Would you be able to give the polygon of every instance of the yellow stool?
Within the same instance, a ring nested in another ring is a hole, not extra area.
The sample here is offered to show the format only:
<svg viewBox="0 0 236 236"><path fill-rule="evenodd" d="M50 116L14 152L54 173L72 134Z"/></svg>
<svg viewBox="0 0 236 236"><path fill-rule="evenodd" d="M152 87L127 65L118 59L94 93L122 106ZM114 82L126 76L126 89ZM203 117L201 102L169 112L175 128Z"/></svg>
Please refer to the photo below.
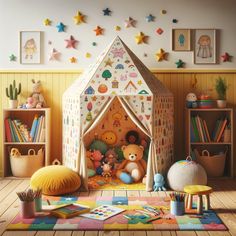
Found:
<svg viewBox="0 0 236 236"><path fill-rule="evenodd" d="M192 209L192 200L194 195L197 195L198 197L197 208L197 212L198 214L202 214L203 212L203 201L202 196L205 195L206 199L205 204L205 208L207 211L210 207L210 199L209 194L213 192L213 190L211 187L202 185L188 185L184 187L184 192L186 192L188 194L186 200L186 208L188 209Z"/></svg>

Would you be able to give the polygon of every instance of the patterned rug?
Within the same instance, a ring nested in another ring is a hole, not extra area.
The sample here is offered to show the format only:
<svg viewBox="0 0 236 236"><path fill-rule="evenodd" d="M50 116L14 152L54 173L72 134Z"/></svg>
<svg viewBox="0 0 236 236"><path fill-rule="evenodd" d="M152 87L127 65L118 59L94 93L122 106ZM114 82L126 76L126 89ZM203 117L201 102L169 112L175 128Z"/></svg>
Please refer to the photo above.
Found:
<svg viewBox="0 0 236 236"><path fill-rule="evenodd" d="M123 183L120 179L116 178L106 178L102 176L97 175L89 178L88 179L88 186L90 190L145 190L145 184L144 184L140 182L139 183L127 184Z"/></svg>
<svg viewBox="0 0 236 236"><path fill-rule="evenodd" d="M217 230L221 231L227 229L223 223L213 210L205 211L203 215L201 216L196 215L194 209L182 216L174 216L170 214L169 208L170 200L168 197L164 198L160 197L73 197L47 197L52 205L59 205L61 204L77 202L84 205L90 206L91 209L101 205L112 205L120 207L127 210L104 221L95 220L82 217L76 217L69 219L60 219L47 215L38 215L37 217L30 219L22 219L19 215L8 225L7 230L97 230L95 231L102 230ZM161 207L164 214L161 214L161 218L151 222L147 222L150 218L134 210L143 210L142 205L150 205L159 208ZM46 205L46 198L43 199L43 204Z"/></svg>

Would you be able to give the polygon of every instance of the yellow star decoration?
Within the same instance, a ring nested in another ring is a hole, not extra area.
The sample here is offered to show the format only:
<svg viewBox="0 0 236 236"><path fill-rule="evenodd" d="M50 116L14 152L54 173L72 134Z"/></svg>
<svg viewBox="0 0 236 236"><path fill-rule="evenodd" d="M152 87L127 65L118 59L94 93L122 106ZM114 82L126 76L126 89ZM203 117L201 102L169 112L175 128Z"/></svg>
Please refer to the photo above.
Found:
<svg viewBox="0 0 236 236"><path fill-rule="evenodd" d="M74 57L72 57L69 59L71 63L76 63L77 61L78 60Z"/></svg>
<svg viewBox="0 0 236 236"><path fill-rule="evenodd" d="M156 52L156 58L158 62L164 60L166 60L166 57L167 53L161 48L157 54Z"/></svg>
<svg viewBox="0 0 236 236"><path fill-rule="evenodd" d="M108 58L105 62L104 60L105 66L105 67L108 66L112 67L112 64L115 62L110 60L112 59Z"/></svg>
<svg viewBox="0 0 236 236"><path fill-rule="evenodd" d="M85 16L86 15L84 15L80 12L78 10L77 15L74 16L75 25L76 23L77 25L83 23L85 23L85 18L84 20Z"/></svg>
<svg viewBox="0 0 236 236"><path fill-rule="evenodd" d="M47 17L44 21L44 25L47 26L51 25L51 19L50 21Z"/></svg>
<svg viewBox="0 0 236 236"><path fill-rule="evenodd" d="M121 29L121 27L117 25L116 27L115 25L115 30L118 31L122 30Z"/></svg>
<svg viewBox="0 0 236 236"><path fill-rule="evenodd" d="M91 54L87 52L85 55L86 58L90 58L91 56Z"/></svg>
<svg viewBox="0 0 236 236"><path fill-rule="evenodd" d="M138 83L138 85L142 85L142 80L139 80Z"/></svg>
<svg viewBox="0 0 236 236"><path fill-rule="evenodd" d="M147 43L146 42L146 41L148 37L149 36L147 36L142 32L139 33L139 34L135 36L135 40L137 44Z"/></svg>

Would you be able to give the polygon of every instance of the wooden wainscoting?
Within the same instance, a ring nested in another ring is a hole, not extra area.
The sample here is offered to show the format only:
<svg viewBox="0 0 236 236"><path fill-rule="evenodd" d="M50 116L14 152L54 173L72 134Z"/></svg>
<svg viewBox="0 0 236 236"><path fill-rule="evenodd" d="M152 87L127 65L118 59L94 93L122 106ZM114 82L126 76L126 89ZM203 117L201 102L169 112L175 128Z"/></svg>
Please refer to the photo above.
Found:
<svg viewBox="0 0 236 236"><path fill-rule="evenodd" d="M211 95L216 99L216 95L214 88L215 79L220 76L226 78L229 88L227 95L227 99L229 106L235 108L236 102L236 70L187 70L183 69L177 70L164 70L152 69L152 71L158 79L162 81L174 94L175 103L174 107L175 111L175 159L177 160L185 158L185 136L184 132L185 122L185 115L184 111L185 107L185 100L186 94L192 91L196 93L200 93L207 90L212 90ZM63 93L72 83L75 79L79 78L81 71L51 71L53 70L47 71L42 70L38 71L16 71L9 70L11 71L0 71L1 98L0 107L0 128L3 124L2 113L2 109L8 107L8 100L5 94L5 88L15 79L17 83L22 82L22 93L20 99L23 103L32 90L32 79L41 80L43 85L43 94L49 107L51 107L52 121L52 142L51 140L52 159L56 158L60 159L62 151L62 97ZM0 153L2 153L2 141L0 147ZM0 140L2 140L2 132L0 132ZM234 168L234 175L236 175L236 168ZM0 170L2 170L2 166L0 163ZM234 142L236 145L236 140L234 137Z"/></svg>

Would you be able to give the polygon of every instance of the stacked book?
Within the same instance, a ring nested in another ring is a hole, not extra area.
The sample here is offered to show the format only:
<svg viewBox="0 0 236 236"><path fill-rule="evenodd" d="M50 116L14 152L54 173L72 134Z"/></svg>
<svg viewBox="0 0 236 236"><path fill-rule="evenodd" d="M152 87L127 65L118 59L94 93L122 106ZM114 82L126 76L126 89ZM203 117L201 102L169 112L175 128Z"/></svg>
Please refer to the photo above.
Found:
<svg viewBox="0 0 236 236"><path fill-rule="evenodd" d="M220 142L221 139L224 131L227 126L228 121L227 118L219 119L216 122L216 124L211 137L206 123L206 121L197 115L198 116L193 116L191 117L190 128L190 134L191 142Z"/></svg>
<svg viewBox="0 0 236 236"><path fill-rule="evenodd" d="M8 142L44 142L45 140L45 116L41 116L35 115L31 128L30 130L27 125L23 123L22 122L21 120L17 119L6 118L5 120L6 140Z"/></svg>

